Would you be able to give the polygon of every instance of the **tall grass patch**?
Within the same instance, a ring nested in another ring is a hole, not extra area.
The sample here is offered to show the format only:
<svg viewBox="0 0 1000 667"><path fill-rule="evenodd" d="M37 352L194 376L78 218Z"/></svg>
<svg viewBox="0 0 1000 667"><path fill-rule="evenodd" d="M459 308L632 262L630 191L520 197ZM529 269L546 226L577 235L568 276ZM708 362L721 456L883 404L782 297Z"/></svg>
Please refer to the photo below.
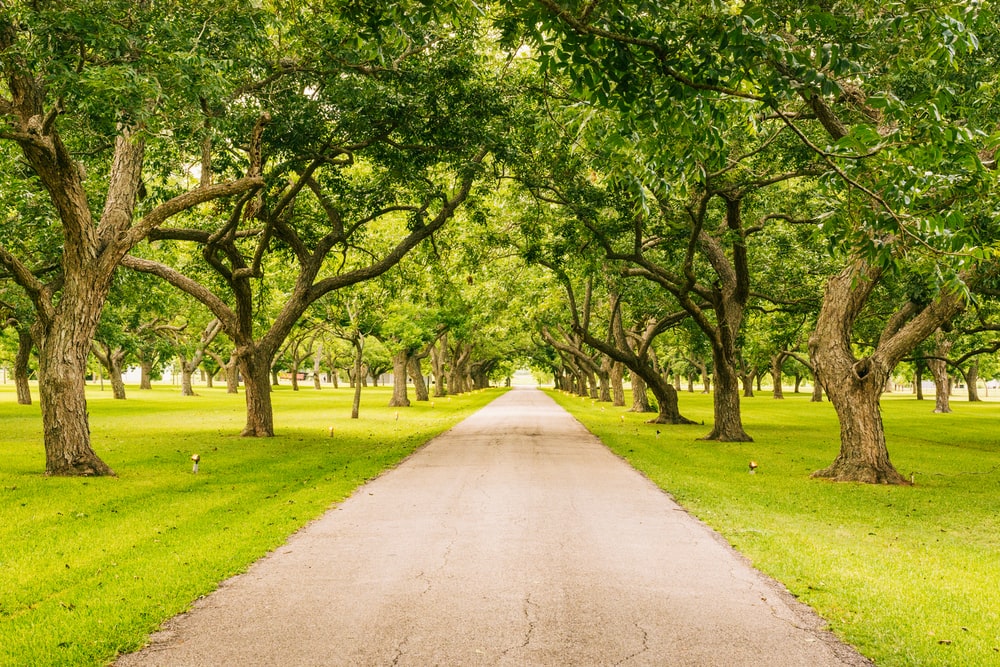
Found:
<svg viewBox="0 0 1000 667"><path fill-rule="evenodd" d="M696 440L708 433L712 415L711 396L683 393L679 399L682 413L707 425L671 426L645 424L646 417L553 391L553 396L602 440L750 558L756 567L785 584L792 593L818 611L834 631L880 665L1000 665L1000 404L954 402L952 415L933 415L933 401L917 401L909 396L885 396L882 405L891 458L899 471L916 482L911 488L832 483L810 479L809 474L830 464L840 448L836 415L828 403L810 403L807 396L790 396L781 402L764 395L742 401L744 423L753 443L715 443ZM749 461L758 463L757 473L749 474Z"/></svg>
<svg viewBox="0 0 1000 667"><path fill-rule="evenodd" d="M399 409L385 407L392 391L382 388L365 389L360 420L349 420L352 389L293 392L284 386L273 393L277 437L264 439L239 438L245 415L243 396L202 388L198 397L181 398L176 388L164 387L144 392L132 389L126 401L113 401L108 393L94 392L88 397L94 450L119 474L113 478L71 479L45 477L40 416L36 406L17 406L11 389L0 388L0 531L0 665L100 665L142 646L149 633L227 577L240 572L335 503L498 395L494 389ZM198 474L193 473L192 453L201 456Z"/></svg>

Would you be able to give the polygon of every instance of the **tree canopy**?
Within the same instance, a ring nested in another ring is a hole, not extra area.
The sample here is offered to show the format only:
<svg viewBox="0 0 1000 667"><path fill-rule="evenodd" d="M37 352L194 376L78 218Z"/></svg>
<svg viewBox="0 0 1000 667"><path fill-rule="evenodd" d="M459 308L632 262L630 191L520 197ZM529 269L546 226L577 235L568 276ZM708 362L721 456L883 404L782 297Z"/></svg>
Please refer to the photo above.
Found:
<svg viewBox="0 0 1000 667"><path fill-rule="evenodd" d="M128 359L150 372L170 348L188 373L204 362L242 378L247 404L246 436L273 436L269 386L280 364L298 381L300 365L312 357L317 388L324 356L339 363L359 391L366 372L392 361L395 405L406 407L409 376L418 400L481 386L523 364L547 368L561 387L621 405L623 380L632 380L636 409L647 410L651 390L661 423L687 424L678 390L683 376L699 376L715 403L707 440L747 441L739 403L766 374L780 399L782 374L808 375L833 403L841 422L841 454L819 477L905 484L889 460L877 400L903 366L990 370L996 277L997 17L989 4L941 0L929 3L676 2L582 0L233 2L219 0L192 6L171 2L21 2L0 10L0 191L5 211L0 229L1 303L8 329L20 332L16 365L26 373L35 347L49 474L111 474L89 444L83 381L91 352L116 376Z"/></svg>

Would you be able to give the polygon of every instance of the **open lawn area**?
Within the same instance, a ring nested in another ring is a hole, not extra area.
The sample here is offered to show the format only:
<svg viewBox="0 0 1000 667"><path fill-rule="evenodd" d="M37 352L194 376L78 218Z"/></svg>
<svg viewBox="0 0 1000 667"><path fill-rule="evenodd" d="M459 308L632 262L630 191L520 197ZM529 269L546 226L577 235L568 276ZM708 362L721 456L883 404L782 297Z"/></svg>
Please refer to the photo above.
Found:
<svg viewBox="0 0 1000 667"><path fill-rule="evenodd" d="M885 397L882 403L890 453L897 470L916 481L912 488L829 483L810 479L808 474L830 464L839 448L837 420L830 403L810 403L806 394L775 402L768 393L742 401L745 427L755 443L721 443L697 441L710 430L707 426L669 426L644 424L644 416L553 391L553 396L614 450L720 533L764 572L784 583L793 594L823 615L837 634L882 666L923 665L1000 665L1000 404L953 402L953 415L932 415L934 402L901 395ZM711 421L711 396L681 393L680 410L689 419ZM747 474L750 460L758 462L758 473Z"/></svg>
<svg viewBox="0 0 1000 667"><path fill-rule="evenodd" d="M227 395L224 389L198 389L199 397L182 398L177 387L162 387L143 393L131 386L128 401L112 401L110 392L94 391L88 396L94 449L119 475L115 478L46 478L38 406L17 406L11 385L0 388L0 572L0 665L103 665L119 653L138 649L162 621L186 609L192 600L213 590L220 581L243 570L369 478L394 465L418 447L496 397L501 390L482 391L399 409L386 407L392 388L364 389L360 420L350 420L352 389L279 389L274 394L276 438L248 439L237 436L244 423L244 396ZM193 475L191 455L200 454L200 471Z"/></svg>

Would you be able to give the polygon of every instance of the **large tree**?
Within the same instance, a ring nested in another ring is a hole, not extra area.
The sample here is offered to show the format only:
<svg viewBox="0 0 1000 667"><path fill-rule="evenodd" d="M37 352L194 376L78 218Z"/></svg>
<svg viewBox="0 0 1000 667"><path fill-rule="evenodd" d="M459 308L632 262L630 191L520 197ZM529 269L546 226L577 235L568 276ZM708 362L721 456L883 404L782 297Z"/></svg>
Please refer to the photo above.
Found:
<svg viewBox="0 0 1000 667"><path fill-rule="evenodd" d="M205 303L233 342L246 389L247 417L244 436L270 436L274 433L268 376L273 361L293 326L311 305L326 294L380 276L444 226L469 197L491 147L503 134L504 124L496 122L505 100L489 62L478 49L476 22L459 26L425 16L420 21L403 19L401 7L388 2L355 13L333 2L330 8L321 3L303 11L314 19L300 23L303 13L291 18L300 32L287 35L287 43L274 44L268 76L245 88L270 122L266 128L259 123L254 135L263 137L261 160L266 187L257 197L245 196L224 212L211 212L157 231L153 238L165 242L194 245L210 272L170 265L152 256L127 258L128 268L155 274ZM262 318L257 298L262 284L276 281L285 285L274 293L273 311ZM248 102L239 99L227 112L238 117ZM211 172L202 165L202 179Z"/></svg>
<svg viewBox="0 0 1000 667"><path fill-rule="evenodd" d="M234 63L232 54L220 54L237 39L250 39L257 30L248 12L237 12L227 3L207 3L194 7L173 2L154 3L110 2L96 6L89 3L17 3L0 11L0 139L16 147L20 158L4 160L3 168L46 201L55 223L51 231L61 240L57 255L31 253L27 247L0 246L0 262L30 298L37 316L32 331L39 357L39 374L47 475L104 475L113 472L91 449L84 380L87 358L116 266L147 234L177 214L205 202L252 191L263 183L256 177L241 175L220 183L175 192L172 196L143 198L165 165L149 166L148 156L189 134L191 116L200 114L201 101L216 95L226 68ZM184 167L176 162L168 169L176 173Z"/></svg>

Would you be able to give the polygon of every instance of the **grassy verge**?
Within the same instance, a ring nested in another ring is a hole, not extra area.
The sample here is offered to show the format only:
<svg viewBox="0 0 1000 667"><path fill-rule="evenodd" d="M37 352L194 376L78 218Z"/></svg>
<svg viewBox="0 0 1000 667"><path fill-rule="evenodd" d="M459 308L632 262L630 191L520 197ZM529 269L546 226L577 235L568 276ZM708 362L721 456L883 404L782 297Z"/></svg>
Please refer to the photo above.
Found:
<svg viewBox="0 0 1000 667"><path fill-rule="evenodd" d="M55 479L43 477L44 460L38 407L17 406L10 387L0 387L0 461L0 665L101 665L120 653L138 649L157 626L278 545L289 535L355 489L498 395L491 390L398 410L385 407L391 392L380 388L365 389L360 420L350 420L350 390L278 390L274 395L277 437L269 439L238 438L244 419L243 397L201 388L199 397L183 399L172 387L143 392L133 389L127 401L112 401L108 392L89 396L94 448L120 476L100 479ZM200 473L192 474L192 453L201 455Z"/></svg>
<svg viewBox="0 0 1000 667"><path fill-rule="evenodd" d="M695 440L709 431L706 426L656 426L643 423L642 416L554 392L553 396L609 446L719 532L763 571L784 583L790 591L825 617L835 632L881 665L1000 665L1000 404L953 402L953 415L933 415L933 401L919 402L908 396L887 397L882 403L890 450L896 468L917 481L912 489L834 484L809 479L809 473L831 463L839 447L836 417L829 403L812 404L803 395L776 402L767 395L743 400L744 423L754 443L708 443ZM687 393L681 395L681 412L689 418L711 422L711 398ZM747 474L750 459L760 464L757 475Z"/></svg>

